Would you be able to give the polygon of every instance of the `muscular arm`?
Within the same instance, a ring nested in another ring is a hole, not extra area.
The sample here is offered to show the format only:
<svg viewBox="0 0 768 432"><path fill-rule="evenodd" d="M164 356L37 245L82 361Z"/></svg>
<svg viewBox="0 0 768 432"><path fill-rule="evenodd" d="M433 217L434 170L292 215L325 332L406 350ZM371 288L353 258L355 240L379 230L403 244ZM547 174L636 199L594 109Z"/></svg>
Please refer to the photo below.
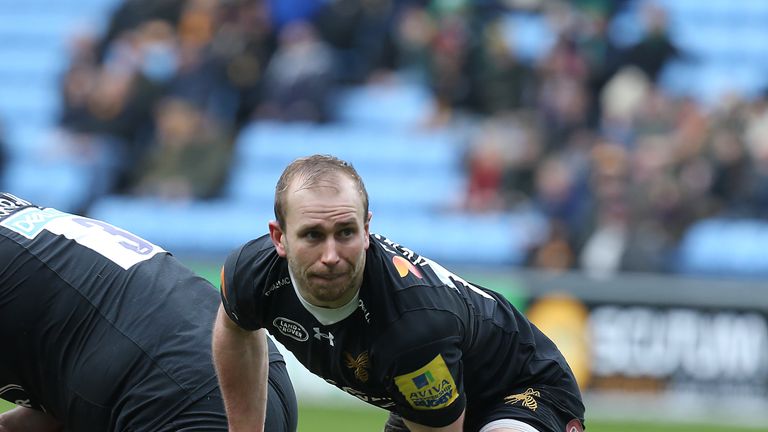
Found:
<svg viewBox="0 0 768 432"><path fill-rule="evenodd" d="M48 414L32 409L19 406L6 412L0 414L0 432L63 432L63 427L59 422Z"/></svg>
<svg viewBox="0 0 768 432"><path fill-rule="evenodd" d="M265 331L262 329L252 332L240 328L230 319L221 306L216 319L213 335L213 357L228 419L230 432L252 431L263 432L265 423L268 373L268 348Z"/></svg>
<svg viewBox="0 0 768 432"><path fill-rule="evenodd" d="M421 425L411 422L407 420L403 419L404 422L411 432L463 432L463 424L465 412L462 412L461 416L455 421L448 426L435 428Z"/></svg>

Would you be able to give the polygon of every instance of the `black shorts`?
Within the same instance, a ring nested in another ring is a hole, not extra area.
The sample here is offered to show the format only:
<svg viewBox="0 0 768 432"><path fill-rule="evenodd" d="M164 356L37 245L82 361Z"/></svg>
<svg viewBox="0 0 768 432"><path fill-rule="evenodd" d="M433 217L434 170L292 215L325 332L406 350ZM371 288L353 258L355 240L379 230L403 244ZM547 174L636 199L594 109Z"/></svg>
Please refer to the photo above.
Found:
<svg viewBox="0 0 768 432"><path fill-rule="evenodd" d="M266 414L265 431L274 432L295 432L297 428L298 416L298 407L295 393L284 362L270 362L269 375L269 383ZM228 430L223 401L219 388L217 387L204 397L187 408L166 425L157 432L224 432Z"/></svg>
<svg viewBox="0 0 768 432"><path fill-rule="evenodd" d="M520 388L502 400L485 406L477 412L468 411L465 421L465 431L478 431L484 426L496 420L507 419L517 420L532 426L541 432L570 432L583 430L583 412L573 412L560 400L571 397L567 389L544 385L537 386L533 385L530 387Z"/></svg>

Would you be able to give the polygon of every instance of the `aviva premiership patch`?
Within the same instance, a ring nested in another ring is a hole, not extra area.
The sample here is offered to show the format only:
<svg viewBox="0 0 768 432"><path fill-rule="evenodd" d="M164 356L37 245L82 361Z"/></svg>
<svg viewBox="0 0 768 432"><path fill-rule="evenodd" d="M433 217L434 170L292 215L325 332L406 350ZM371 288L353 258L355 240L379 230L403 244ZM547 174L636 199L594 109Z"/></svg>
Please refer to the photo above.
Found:
<svg viewBox="0 0 768 432"><path fill-rule="evenodd" d="M438 355L425 366L411 373L395 377L395 384L414 409L421 410L441 409L449 405L459 396L452 376L442 356Z"/></svg>

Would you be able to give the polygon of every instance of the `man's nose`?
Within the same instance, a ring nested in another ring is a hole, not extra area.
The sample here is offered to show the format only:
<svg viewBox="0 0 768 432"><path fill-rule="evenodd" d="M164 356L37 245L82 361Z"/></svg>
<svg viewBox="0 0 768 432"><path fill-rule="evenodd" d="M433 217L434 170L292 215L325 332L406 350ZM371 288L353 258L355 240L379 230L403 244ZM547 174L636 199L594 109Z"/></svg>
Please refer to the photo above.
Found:
<svg viewBox="0 0 768 432"><path fill-rule="evenodd" d="M338 263L340 259L337 249L337 244L334 239L328 239L324 244L323 254L322 255L321 260L325 265L332 266Z"/></svg>

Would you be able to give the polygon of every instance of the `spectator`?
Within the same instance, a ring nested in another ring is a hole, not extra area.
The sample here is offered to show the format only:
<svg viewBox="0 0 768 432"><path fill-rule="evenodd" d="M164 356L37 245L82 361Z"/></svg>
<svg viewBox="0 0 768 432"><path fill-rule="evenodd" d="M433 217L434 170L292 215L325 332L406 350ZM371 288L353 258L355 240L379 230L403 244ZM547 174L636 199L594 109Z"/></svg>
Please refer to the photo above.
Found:
<svg viewBox="0 0 768 432"><path fill-rule="evenodd" d="M590 275L597 277L609 276L619 271L623 254L626 250L628 233L630 227L628 195L628 154L619 144L607 142L594 147L592 152L593 162L591 185L592 187L593 211L591 222L578 236L582 239L578 254L579 266Z"/></svg>
<svg viewBox="0 0 768 432"><path fill-rule="evenodd" d="M265 70L277 46L277 31L270 12L268 0L233 0L219 3L218 7L213 38L205 49L206 70L201 73L201 80L209 79L223 86L217 90L215 100L217 104L234 102L235 110L233 117L220 119L238 129L252 119L263 96L263 84ZM220 108L217 113L223 112Z"/></svg>
<svg viewBox="0 0 768 432"><path fill-rule="evenodd" d="M534 98L536 86L536 77L532 69L516 57L515 50L505 39L502 31L500 19L487 24L484 28L480 57L478 77L473 86L477 88L481 112L492 115L496 113L514 111L531 105Z"/></svg>
<svg viewBox="0 0 768 432"><path fill-rule="evenodd" d="M626 53L624 63L636 66L645 73L652 82L658 83L662 70L670 60L683 57L683 53L674 43L669 34L668 23L665 10L651 2L643 3L642 15L645 20L646 27L645 32L641 40L629 48Z"/></svg>
<svg viewBox="0 0 768 432"><path fill-rule="evenodd" d="M416 5L408 5L402 9L396 17L394 41L395 49L395 64L398 71L412 77L417 81L429 85L430 61L432 43L437 31L437 23L424 7Z"/></svg>
<svg viewBox="0 0 768 432"><path fill-rule="evenodd" d="M385 0L362 1L356 0L335 0L324 4L313 20L323 40L331 46L335 54L337 81L343 84L360 84L365 82L370 76L395 69L394 31L392 27L394 8L393 2Z"/></svg>
<svg viewBox="0 0 768 432"><path fill-rule="evenodd" d="M612 269L657 270L658 260L649 259L652 250L663 254L696 219L717 214L752 217L768 215L768 153L765 149L766 94L756 95L754 103L735 95L722 99L731 106L710 110L661 86L662 72L671 61L691 57L675 44L664 9L650 2L580 0L573 2L496 2L384 0L314 2L261 0L127 0L117 9L103 39L83 37L76 42L71 65L62 78L62 125L79 155L107 155L105 164L97 162L99 191L126 191L140 169L147 170L167 149L145 156L158 141L154 113L167 96L192 102L202 116L233 135L253 119L334 121L330 96L335 88L405 75L409 83L423 84L436 98L435 114L426 122L432 126L477 129L477 134L465 150L468 181L466 208L472 211L501 211L532 202L551 219L553 242L568 241L576 256L584 255L585 240L598 232L585 227L583 203L590 203L589 188L595 193L617 185L612 176L588 172L592 150L607 141L622 148L628 165L621 181L630 198L618 208L602 202L593 221L602 227L626 225L624 250ZM646 25L637 39L626 38L614 28L628 16L621 12L633 12ZM184 199L215 194L216 186L205 192L188 184L166 194ZM131 191L159 193L148 185L168 183L153 180ZM538 32L535 38L553 43L526 44L525 36ZM535 20L508 20L510 14L528 14Z"/></svg>
<svg viewBox="0 0 768 432"><path fill-rule="evenodd" d="M230 161L231 147L230 135L198 107L187 101L175 98L167 98L162 101L155 112L157 128L149 153L137 173L137 178L132 188L133 194L176 200L207 199L217 195L225 180Z"/></svg>
<svg viewBox="0 0 768 432"><path fill-rule="evenodd" d="M155 105L166 92L168 84L175 74L177 65L176 40L172 24L161 20L152 20L142 24L139 28L119 35L114 41L103 64L98 69L88 94L87 115L92 121L92 125L85 132L94 133L119 146L118 154L121 165L118 169L118 178L115 185L115 192L124 192L134 167L138 165L148 150L153 127L152 111Z"/></svg>
<svg viewBox="0 0 768 432"><path fill-rule="evenodd" d="M530 199L533 191L533 179L536 163L541 153L541 144L534 128L526 124L527 118L521 113L516 115L508 114L488 118L477 130L470 145L466 158L468 173L468 184L466 208L471 211L497 211L511 208Z"/></svg>
<svg viewBox="0 0 768 432"><path fill-rule="evenodd" d="M175 26L178 21L183 5L189 0L125 0L120 2L116 10L111 16L104 36L97 47L97 57L100 61L104 60L114 42L125 34L141 26L148 21L161 20L170 23Z"/></svg>
<svg viewBox="0 0 768 432"><path fill-rule="evenodd" d="M287 25L281 30L278 47L274 55L270 60L265 71L263 86L263 97L256 113L258 118L274 119L288 121L301 121L322 122L329 119L329 98L334 80L333 69L334 71L333 59L329 46L319 38L312 23L298 20Z"/></svg>

